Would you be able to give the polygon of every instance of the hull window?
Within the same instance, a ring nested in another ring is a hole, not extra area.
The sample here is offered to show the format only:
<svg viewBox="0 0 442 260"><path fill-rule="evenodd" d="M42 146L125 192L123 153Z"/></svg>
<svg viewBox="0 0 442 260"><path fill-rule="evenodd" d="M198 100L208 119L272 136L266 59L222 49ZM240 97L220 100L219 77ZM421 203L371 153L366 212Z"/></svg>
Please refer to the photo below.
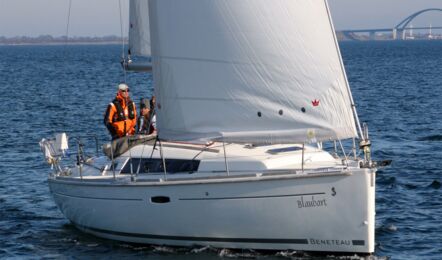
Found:
<svg viewBox="0 0 442 260"><path fill-rule="evenodd" d="M157 172L164 172L162 159L154 158L133 158L128 160L128 161L122 170L121 174L131 174L131 165L132 163L132 168L133 174L137 172L139 166L139 174ZM200 162L199 160L194 160L172 159L166 159L165 161L166 165L166 169L168 173L192 173L198 170Z"/></svg>

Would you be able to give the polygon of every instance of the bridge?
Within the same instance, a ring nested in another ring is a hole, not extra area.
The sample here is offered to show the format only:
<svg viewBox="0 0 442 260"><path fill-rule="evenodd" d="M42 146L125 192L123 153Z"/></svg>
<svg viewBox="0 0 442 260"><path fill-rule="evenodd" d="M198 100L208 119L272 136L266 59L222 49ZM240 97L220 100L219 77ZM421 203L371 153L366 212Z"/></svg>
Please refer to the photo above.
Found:
<svg viewBox="0 0 442 260"><path fill-rule="evenodd" d="M392 32L392 37L394 40L401 39L403 40L406 39L406 30L421 30L428 29L426 30L438 29L442 29L442 26L427 26L415 27L409 26L414 19L419 16L425 13L435 11L442 12L442 9L438 8L428 8L414 13L406 18L402 20L402 21L392 28L365 29L349 30L344 30L340 31L344 34L344 36L350 39L357 39L356 33L368 33L370 39L375 39L376 33L388 32ZM400 36L400 38L397 37Z"/></svg>

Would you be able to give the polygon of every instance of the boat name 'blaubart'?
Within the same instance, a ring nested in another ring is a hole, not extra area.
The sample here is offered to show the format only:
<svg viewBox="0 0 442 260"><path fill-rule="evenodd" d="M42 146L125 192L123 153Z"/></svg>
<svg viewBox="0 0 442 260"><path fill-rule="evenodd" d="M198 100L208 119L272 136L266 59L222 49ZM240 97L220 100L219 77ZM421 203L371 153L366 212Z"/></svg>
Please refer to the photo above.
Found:
<svg viewBox="0 0 442 260"><path fill-rule="evenodd" d="M345 245L349 246L351 245L351 241L349 240L331 239L323 240L325 239L309 239L310 244L315 245Z"/></svg>
<svg viewBox="0 0 442 260"><path fill-rule="evenodd" d="M311 200L304 200L304 199L303 195L300 200L297 200L298 206L298 208L318 207L327 207L326 199L315 200L314 196L311 197Z"/></svg>

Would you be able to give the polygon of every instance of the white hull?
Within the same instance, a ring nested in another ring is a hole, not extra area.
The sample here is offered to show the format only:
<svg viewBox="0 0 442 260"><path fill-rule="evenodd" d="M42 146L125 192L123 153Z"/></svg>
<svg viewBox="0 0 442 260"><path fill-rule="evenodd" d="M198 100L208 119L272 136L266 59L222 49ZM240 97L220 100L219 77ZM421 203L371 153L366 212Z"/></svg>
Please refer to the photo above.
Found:
<svg viewBox="0 0 442 260"><path fill-rule="evenodd" d="M49 185L57 204L66 217L82 230L102 237L132 242L180 246L209 245L214 247L361 253L374 252L375 172L370 157L368 131L362 133L347 80L326 1L281 1L270 7L267 1L157 1L140 7L140 16L134 25L146 26L134 39L139 42L143 34L150 33L149 41L142 41L140 46L151 51L136 53L152 56L154 85L157 101L155 108L159 136L127 136L116 140L103 148L107 157L84 158L83 146L78 142L77 165L66 169L60 162L67 148L66 136L40 142L47 162L56 168L49 180ZM354 142L353 157L349 159L340 141L343 158L338 157L335 141L335 153L331 154L322 149L321 142L357 138L356 127L364 138L359 141L366 158L358 160ZM185 140L199 143L172 142ZM317 148L306 145L317 142Z"/></svg>
<svg viewBox="0 0 442 260"><path fill-rule="evenodd" d="M275 174L246 174L202 179L188 178L189 174L182 174L183 179L153 182L140 180L133 182L129 181L129 176L119 176L115 182L111 177L89 178L53 177L49 179L50 188L56 203L66 217L82 230L100 237L131 242L180 246L207 245L223 248L238 248L317 251L370 253L374 252L375 170L354 168L350 171L307 174L279 173Z"/></svg>

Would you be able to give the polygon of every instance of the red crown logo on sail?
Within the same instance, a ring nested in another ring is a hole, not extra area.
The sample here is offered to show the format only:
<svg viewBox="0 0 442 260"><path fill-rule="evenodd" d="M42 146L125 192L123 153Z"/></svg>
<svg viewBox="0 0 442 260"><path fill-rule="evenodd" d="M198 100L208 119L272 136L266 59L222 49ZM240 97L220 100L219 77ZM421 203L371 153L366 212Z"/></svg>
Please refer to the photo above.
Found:
<svg viewBox="0 0 442 260"><path fill-rule="evenodd" d="M316 107L317 106L319 106L319 103L320 101L316 99L312 101L312 105Z"/></svg>

